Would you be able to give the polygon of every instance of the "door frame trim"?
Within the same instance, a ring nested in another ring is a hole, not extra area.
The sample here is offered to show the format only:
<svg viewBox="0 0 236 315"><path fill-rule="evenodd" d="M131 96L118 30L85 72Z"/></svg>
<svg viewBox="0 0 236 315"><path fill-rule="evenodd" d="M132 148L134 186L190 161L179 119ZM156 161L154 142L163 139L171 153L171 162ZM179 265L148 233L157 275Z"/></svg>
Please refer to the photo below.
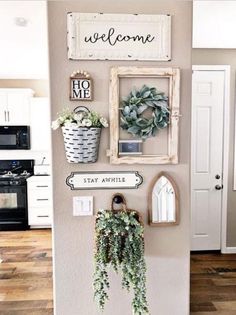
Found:
<svg viewBox="0 0 236 315"><path fill-rule="evenodd" d="M230 121L230 65L192 65L192 71L224 71L225 76L224 97L224 111L223 134L223 186L224 188L222 192L222 204L221 225L221 253L232 253L232 249L227 247L227 211L228 189L228 181L229 159L229 143ZM192 145L191 147L191 166L192 164ZM192 121L191 124L192 127ZM235 252L236 254L236 249Z"/></svg>

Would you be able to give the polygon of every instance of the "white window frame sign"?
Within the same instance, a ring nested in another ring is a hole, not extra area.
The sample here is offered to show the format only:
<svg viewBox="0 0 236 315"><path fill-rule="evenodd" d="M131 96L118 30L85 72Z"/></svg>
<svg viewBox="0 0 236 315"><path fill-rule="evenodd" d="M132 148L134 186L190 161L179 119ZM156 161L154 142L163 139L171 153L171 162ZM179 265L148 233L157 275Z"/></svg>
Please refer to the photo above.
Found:
<svg viewBox="0 0 236 315"><path fill-rule="evenodd" d="M70 12L67 16L67 31L68 53L68 58L75 60L144 60L167 61L171 61L171 17L169 14L155 15L133 14L114 14L92 13L82 13Z"/></svg>

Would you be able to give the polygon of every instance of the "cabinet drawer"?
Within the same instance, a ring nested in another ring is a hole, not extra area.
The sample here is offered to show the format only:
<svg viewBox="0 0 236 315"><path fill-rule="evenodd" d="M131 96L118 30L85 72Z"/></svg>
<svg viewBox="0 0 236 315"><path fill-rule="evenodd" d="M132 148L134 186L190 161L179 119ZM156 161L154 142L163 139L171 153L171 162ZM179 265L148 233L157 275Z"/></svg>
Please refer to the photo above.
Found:
<svg viewBox="0 0 236 315"><path fill-rule="evenodd" d="M52 204L50 191L46 190L47 189L43 189L39 191L35 190L29 190L28 193L28 199L29 207L40 207L51 206L51 204Z"/></svg>
<svg viewBox="0 0 236 315"><path fill-rule="evenodd" d="M51 225L52 221L52 217L51 212L49 208L42 209L36 208L30 208L29 210L28 217L29 225Z"/></svg>
<svg viewBox="0 0 236 315"><path fill-rule="evenodd" d="M38 190L49 189L47 190L51 189L51 184L49 180L47 182L46 180L44 181L39 182L41 181L36 182L38 181L34 182L32 180L29 184L28 182L28 186L29 190Z"/></svg>

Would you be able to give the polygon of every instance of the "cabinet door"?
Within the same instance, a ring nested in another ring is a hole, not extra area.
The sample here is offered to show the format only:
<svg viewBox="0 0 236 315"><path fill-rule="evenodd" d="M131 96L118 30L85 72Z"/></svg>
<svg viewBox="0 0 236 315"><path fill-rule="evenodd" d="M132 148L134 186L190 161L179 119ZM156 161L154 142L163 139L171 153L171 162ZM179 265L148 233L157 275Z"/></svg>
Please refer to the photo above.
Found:
<svg viewBox="0 0 236 315"><path fill-rule="evenodd" d="M7 94L5 93L0 93L0 124L3 125L7 124Z"/></svg>
<svg viewBox="0 0 236 315"><path fill-rule="evenodd" d="M30 125L30 97L27 92L27 94L23 92L17 92L11 93L10 91L7 95L7 124L12 125Z"/></svg>
<svg viewBox="0 0 236 315"><path fill-rule="evenodd" d="M51 134L50 111L49 102L48 98L40 97L35 97L31 99L31 111L30 109L31 115L31 149L35 151L50 151L51 147Z"/></svg>

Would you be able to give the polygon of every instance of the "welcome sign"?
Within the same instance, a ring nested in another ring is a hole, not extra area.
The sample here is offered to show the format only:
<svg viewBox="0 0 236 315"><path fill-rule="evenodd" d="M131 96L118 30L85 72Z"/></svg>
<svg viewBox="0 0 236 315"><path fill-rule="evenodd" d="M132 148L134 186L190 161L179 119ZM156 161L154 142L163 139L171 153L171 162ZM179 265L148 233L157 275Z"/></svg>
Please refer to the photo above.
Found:
<svg viewBox="0 0 236 315"><path fill-rule="evenodd" d="M90 13L68 13L68 58L71 59L125 60L152 60L167 61L171 59L171 15L149 15L127 14L112 14Z"/></svg>

